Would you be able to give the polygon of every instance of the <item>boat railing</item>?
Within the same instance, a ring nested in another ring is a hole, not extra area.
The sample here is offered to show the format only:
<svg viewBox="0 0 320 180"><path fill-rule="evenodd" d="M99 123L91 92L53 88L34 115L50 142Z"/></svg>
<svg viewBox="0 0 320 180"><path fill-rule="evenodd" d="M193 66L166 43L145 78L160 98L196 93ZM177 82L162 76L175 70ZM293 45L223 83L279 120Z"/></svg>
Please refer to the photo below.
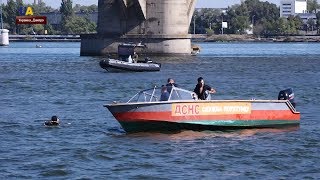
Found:
<svg viewBox="0 0 320 180"><path fill-rule="evenodd" d="M152 88L140 91L127 101L127 103L136 102L156 102L160 101L161 91L161 87L155 86ZM169 95L168 101L175 100L193 100L197 99L195 93L184 89L178 88L173 86Z"/></svg>
<svg viewBox="0 0 320 180"><path fill-rule="evenodd" d="M151 103L153 96L154 98L155 89L156 91L156 86L154 86L151 97L150 96L150 101ZM157 100L157 97L155 97L156 99L154 100Z"/></svg>
<svg viewBox="0 0 320 180"><path fill-rule="evenodd" d="M294 113L299 113L292 104L289 100L287 101L286 102L286 103L291 111Z"/></svg>
<svg viewBox="0 0 320 180"><path fill-rule="evenodd" d="M158 90L160 93L160 89L156 86L153 88L152 88L140 91L137 93L131 98L127 101L127 103L134 102L132 101L139 102L148 102L159 101L159 97L155 95L157 92Z"/></svg>
<svg viewBox="0 0 320 180"><path fill-rule="evenodd" d="M211 94L208 90L204 93L207 93L207 97L206 100L211 100L212 95L211 97L212 92Z"/></svg>
<svg viewBox="0 0 320 180"><path fill-rule="evenodd" d="M173 86L172 87L168 100L193 100L197 99L196 95L195 93L188 90L183 89Z"/></svg>

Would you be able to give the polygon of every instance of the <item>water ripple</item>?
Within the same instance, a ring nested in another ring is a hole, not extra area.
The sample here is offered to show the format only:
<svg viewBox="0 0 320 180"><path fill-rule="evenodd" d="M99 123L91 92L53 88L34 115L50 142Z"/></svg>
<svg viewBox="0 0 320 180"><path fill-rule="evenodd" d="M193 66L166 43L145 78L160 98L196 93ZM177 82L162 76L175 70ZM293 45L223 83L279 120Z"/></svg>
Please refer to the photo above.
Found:
<svg viewBox="0 0 320 180"><path fill-rule="evenodd" d="M134 73L109 73L99 67L100 58L79 56L80 43L45 43L42 48L35 48L35 43L12 43L9 48L0 48L0 108L0 137L1 141L0 152L0 166L2 179L210 179L214 178L227 179L318 179L320 170L318 165L319 137L319 104L317 98L320 94L319 50L320 45L316 43L281 44L275 43L258 44L220 43L201 43L202 50L200 56L190 57L152 57L163 65L161 71L153 73L148 72ZM127 134L103 105L115 101L125 102L139 90L165 84L168 77L173 77L181 87L192 90L199 76L204 77L206 82L218 90L213 99L276 99L280 90L290 87L294 89L297 108L301 113L301 124L297 127L281 129L255 129L232 131L180 131L168 133L141 133ZM46 127L42 124L53 115L57 115L61 121L60 127Z"/></svg>

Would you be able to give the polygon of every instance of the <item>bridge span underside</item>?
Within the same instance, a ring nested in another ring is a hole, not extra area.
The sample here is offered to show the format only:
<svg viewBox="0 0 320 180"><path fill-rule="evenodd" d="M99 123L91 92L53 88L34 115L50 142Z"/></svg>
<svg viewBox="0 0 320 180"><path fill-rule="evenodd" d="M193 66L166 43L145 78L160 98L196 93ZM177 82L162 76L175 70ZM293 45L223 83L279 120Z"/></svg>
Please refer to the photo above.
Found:
<svg viewBox="0 0 320 180"><path fill-rule="evenodd" d="M101 55L117 53L117 47L119 43L128 42L138 43L141 42L147 46L145 53L152 55L190 55L191 51L191 36L188 31L196 3L197 0L98 0L98 6L99 10L98 17L98 21L97 34L89 34L81 35L81 55Z"/></svg>

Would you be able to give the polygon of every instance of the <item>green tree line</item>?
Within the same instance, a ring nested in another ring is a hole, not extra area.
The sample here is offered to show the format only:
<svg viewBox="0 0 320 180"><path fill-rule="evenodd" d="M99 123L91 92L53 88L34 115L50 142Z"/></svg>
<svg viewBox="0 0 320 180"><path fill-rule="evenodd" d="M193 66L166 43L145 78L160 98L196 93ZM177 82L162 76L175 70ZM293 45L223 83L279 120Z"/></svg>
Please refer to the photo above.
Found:
<svg viewBox="0 0 320 180"><path fill-rule="evenodd" d="M247 30L252 30L255 35L263 36L280 35L294 35L299 34L299 31L307 31L316 30L319 34L320 24L320 12L316 13L316 9L320 8L316 0L308 0L307 5L307 9L308 11L316 14L317 20L309 19L305 25L299 16L289 16L288 18L280 17L280 9L276 5L266 1L252 0L247 0L239 4L237 4L227 8L224 13L219 9L214 9L204 8L199 10L195 10L191 23L189 32L197 34L221 34L222 30L221 26L223 21L228 23L228 28L223 29L223 34L245 34Z"/></svg>
<svg viewBox="0 0 320 180"><path fill-rule="evenodd" d="M61 0L61 7L57 10L47 5L42 1L38 4L25 4L20 0L8 0L6 5L1 3L2 8L2 12L4 25L4 28L9 29L11 34L44 34L46 29L47 34L73 34L92 33L96 32L96 26L97 26L95 22L90 21L89 17L89 13L96 12L98 11L98 7L95 5L87 6L83 6L76 4L73 8L72 0ZM16 24L16 16L19 16L19 7L32 7L33 12L36 17L42 13L56 12L58 11L62 14L61 23L57 28L53 28L49 21L45 25L41 24ZM83 17L75 16L75 12L80 12L86 15Z"/></svg>
<svg viewBox="0 0 320 180"><path fill-rule="evenodd" d="M228 34L245 34L247 30L252 30L255 35L263 36L278 35L292 35L299 34L300 30L309 31L316 30L319 34L320 24L320 12L316 13L316 12L319 7L317 0L307 0L307 7L308 11L316 14L316 20L310 19L304 24L299 16L289 16L288 18L280 17L280 10L276 5L266 1L252 0L247 0L227 8L225 12L223 12L219 9L212 9L206 8L199 10L195 10L190 28L190 33L203 34L221 34L222 32L221 25L223 20L228 23L228 28L225 28L223 33ZM96 23L90 21L88 17L89 13L97 11L98 9L97 5L87 6L83 6L76 4L73 8L72 0L61 0L61 5L59 10L56 10L46 5L43 1L38 4L25 4L20 0L8 0L6 5L2 4L4 28L9 29L11 33L26 34L30 34L34 32L38 34L43 34L45 29L50 34L71 34L92 33L96 32ZM49 22L45 25L38 24L36 25L18 25L14 22L19 13L19 7L31 6L35 15L54 11L59 11L62 15L61 26L53 28ZM75 15L75 12L81 12L88 15L85 17L80 17Z"/></svg>

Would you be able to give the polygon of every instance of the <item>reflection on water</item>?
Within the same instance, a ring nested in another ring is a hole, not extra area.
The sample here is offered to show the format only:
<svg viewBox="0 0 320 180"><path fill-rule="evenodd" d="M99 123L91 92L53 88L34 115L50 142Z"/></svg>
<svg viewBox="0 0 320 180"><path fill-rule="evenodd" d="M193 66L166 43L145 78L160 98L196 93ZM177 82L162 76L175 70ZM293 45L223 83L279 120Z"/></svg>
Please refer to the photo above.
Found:
<svg viewBox="0 0 320 180"><path fill-rule="evenodd" d="M181 141L188 140L188 141L192 140L210 138L215 138L219 137L228 138L245 138L259 134L272 134L276 135L276 134L289 132L298 131L300 127L299 125L295 125L295 126L276 128L267 128L245 129L237 130L215 131L194 131L188 130L176 132L166 133L149 132L129 133L125 135L127 136L137 138L145 137L146 138L151 138L155 140L170 140Z"/></svg>
<svg viewBox="0 0 320 180"><path fill-rule="evenodd" d="M290 127L276 128L270 128L254 129L245 129L240 131L240 136L251 136L262 133L269 133L274 134L290 132L297 131L300 129L300 126L298 125Z"/></svg>

